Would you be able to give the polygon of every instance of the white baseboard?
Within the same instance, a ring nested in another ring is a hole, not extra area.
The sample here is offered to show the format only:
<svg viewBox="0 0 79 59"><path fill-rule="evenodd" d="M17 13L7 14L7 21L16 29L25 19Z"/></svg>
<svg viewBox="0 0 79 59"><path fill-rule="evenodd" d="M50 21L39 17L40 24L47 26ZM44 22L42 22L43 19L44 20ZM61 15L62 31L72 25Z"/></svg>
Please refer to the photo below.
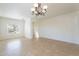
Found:
<svg viewBox="0 0 79 59"><path fill-rule="evenodd" d="M79 41L67 41L59 39L53 38L51 38L40 36L40 38L44 38L54 40L65 42L75 44L79 44Z"/></svg>

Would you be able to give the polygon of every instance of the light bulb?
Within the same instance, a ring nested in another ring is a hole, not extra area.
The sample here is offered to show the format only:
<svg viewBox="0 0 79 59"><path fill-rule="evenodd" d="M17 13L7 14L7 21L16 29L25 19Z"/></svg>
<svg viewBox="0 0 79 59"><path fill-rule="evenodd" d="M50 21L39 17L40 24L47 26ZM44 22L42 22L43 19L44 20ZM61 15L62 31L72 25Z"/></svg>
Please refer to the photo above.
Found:
<svg viewBox="0 0 79 59"><path fill-rule="evenodd" d="M35 2L34 7L38 7L38 3L36 3Z"/></svg>
<svg viewBox="0 0 79 59"><path fill-rule="evenodd" d="M44 8L42 9L47 9L47 5L46 5L42 7Z"/></svg>
<svg viewBox="0 0 79 59"><path fill-rule="evenodd" d="M31 8L31 11L35 11L35 8Z"/></svg>
<svg viewBox="0 0 79 59"><path fill-rule="evenodd" d="M35 11L35 14L37 14L37 11Z"/></svg>
<svg viewBox="0 0 79 59"><path fill-rule="evenodd" d="M41 11L44 13L47 11L43 10Z"/></svg>

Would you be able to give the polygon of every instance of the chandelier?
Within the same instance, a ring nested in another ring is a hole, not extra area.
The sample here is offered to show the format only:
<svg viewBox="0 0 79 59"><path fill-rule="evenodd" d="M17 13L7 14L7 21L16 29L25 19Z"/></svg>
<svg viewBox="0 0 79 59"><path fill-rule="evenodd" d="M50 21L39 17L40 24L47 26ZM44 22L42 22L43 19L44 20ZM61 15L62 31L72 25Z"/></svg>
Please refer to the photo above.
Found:
<svg viewBox="0 0 79 59"><path fill-rule="evenodd" d="M33 8L31 8L32 14L33 15L39 16L40 15L45 15L47 11L47 5L42 6L42 4L40 3L35 3L33 6Z"/></svg>

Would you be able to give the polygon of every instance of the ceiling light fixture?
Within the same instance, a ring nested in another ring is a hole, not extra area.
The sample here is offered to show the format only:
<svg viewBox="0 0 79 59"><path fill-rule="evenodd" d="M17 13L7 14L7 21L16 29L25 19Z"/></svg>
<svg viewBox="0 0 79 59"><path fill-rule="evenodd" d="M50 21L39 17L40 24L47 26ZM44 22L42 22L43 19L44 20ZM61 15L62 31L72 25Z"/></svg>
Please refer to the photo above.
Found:
<svg viewBox="0 0 79 59"><path fill-rule="evenodd" d="M35 3L33 6L33 8L31 8L32 14L33 15L39 16L40 15L45 15L47 11L47 5L42 6L42 4L40 3Z"/></svg>

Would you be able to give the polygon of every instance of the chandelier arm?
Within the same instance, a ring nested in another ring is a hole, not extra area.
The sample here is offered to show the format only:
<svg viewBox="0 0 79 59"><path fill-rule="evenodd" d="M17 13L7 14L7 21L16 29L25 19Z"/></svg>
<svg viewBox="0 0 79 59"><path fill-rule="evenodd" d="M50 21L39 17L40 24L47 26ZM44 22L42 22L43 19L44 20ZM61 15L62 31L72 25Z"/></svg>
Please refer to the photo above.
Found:
<svg viewBox="0 0 79 59"><path fill-rule="evenodd" d="M37 7L34 7L34 11L33 9L32 14L37 16L41 15L45 15L47 11L47 7L46 9L42 7L41 3L39 3L35 6ZM44 5L44 7L45 7L45 6Z"/></svg>

